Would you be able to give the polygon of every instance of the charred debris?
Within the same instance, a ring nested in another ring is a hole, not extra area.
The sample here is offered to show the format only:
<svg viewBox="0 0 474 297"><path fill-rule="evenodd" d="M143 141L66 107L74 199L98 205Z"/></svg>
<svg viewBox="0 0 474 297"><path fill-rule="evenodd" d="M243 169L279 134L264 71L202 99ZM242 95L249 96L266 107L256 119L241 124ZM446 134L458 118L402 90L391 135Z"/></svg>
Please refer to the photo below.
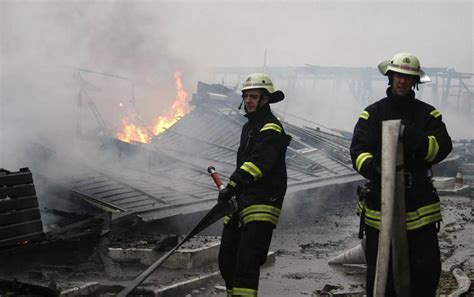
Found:
<svg viewBox="0 0 474 297"><path fill-rule="evenodd" d="M192 99L193 110L149 143L126 143L104 134L82 136L77 139L77 152L59 152L42 144L32 144L25 165L30 168L0 169L0 293L23 294L30 296L73 296L79 289L82 295L96 295L105 290L116 292L141 271L147 262L138 263L130 254L144 248L159 253L167 250L178 242L179 234L183 234L216 202L217 190L205 169L212 164L226 181L234 167L240 129L246 120L237 108L242 98L232 89L200 82ZM329 199L320 193L329 189L333 195L353 195L356 186L363 180L352 168L349 155L350 135L318 127L299 127L282 120L285 130L293 136L287 155L288 179L287 199L292 207L285 210L283 219L303 215L317 199ZM456 145L456 149L448 161L437 167L437 175L453 176L463 158L472 158L474 143L465 141ZM215 248L221 224L217 223L206 232L209 237L197 238L188 244L187 249L208 245ZM175 259L171 266L193 269L193 265ZM171 281L173 276L161 275L161 281Z"/></svg>

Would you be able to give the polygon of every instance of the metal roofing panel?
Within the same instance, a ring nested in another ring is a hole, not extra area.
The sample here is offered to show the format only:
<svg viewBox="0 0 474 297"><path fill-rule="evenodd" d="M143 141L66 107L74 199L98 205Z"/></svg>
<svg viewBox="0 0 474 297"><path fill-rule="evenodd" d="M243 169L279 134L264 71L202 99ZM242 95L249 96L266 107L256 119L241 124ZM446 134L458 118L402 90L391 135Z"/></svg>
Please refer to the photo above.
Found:
<svg viewBox="0 0 474 297"><path fill-rule="evenodd" d="M128 144L117 141L111 142L120 157L113 162L89 163L85 160L78 160L73 168L77 168L76 176L67 182L67 186L77 193L124 210L135 212L148 219L155 219L208 208L215 202L217 191L206 170L208 165L218 165L218 170L225 181L235 168L236 154L240 139L241 128L247 120L235 107L240 103L241 97L225 87L207 85L200 83L198 87L198 94L193 95L194 109L161 134L154 138L150 144ZM350 141L339 136L309 128L298 127L282 121L285 131L294 137L287 152L288 184L288 193L327 182L327 178L344 180L349 175L357 175L352 169L348 153ZM214 90L214 93L225 92L229 101L224 100L214 101L208 94L209 90ZM140 157L134 162L127 162L126 158L131 151Z"/></svg>

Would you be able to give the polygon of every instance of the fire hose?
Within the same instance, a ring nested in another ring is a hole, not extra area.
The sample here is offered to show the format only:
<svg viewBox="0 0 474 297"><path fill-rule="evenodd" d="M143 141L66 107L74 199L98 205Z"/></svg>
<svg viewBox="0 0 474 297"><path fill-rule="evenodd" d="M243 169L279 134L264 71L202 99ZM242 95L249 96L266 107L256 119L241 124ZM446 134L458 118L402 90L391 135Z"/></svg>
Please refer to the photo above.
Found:
<svg viewBox="0 0 474 297"><path fill-rule="evenodd" d="M210 210L205 215L189 233L172 249L150 266L138 276L121 291L115 296L119 297L123 297L127 296L147 278L152 273L163 263L180 247L193 236L199 233L226 215L235 211L236 207L236 203L234 199L223 201L218 203ZM225 188L219 176L214 167L211 166L207 169L219 190Z"/></svg>
<svg viewBox="0 0 474 297"><path fill-rule="evenodd" d="M389 271L389 261L391 255L392 261L393 280L397 296L410 297L410 271L409 266L405 208L403 158L403 143L399 136L404 132L400 120L391 120L382 122L382 158L381 195L381 214L379 239L373 296L377 297L381 297L385 296L386 285Z"/></svg>

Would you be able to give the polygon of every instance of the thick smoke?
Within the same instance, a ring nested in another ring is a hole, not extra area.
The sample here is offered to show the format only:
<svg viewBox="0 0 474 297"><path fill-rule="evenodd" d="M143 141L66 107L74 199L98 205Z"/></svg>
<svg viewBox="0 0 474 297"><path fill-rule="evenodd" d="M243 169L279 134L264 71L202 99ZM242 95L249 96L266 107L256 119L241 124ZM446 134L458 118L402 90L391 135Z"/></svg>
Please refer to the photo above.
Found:
<svg viewBox="0 0 474 297"><path fill-rule="evenodd" d="M101 125L91 108L87 98L78 99L81 90L86 90L109 129L120 129L120 119L131 112L138 112L144 122L149 123L173 103L175 96L173 72L181 70L188 93L192 93L198 80L217 83L223 80L208 69L217 66L254 67L263 66L302 66L307 64L331 67L371 67L403 50L419 55L423 66L452 68L460 72L473 73L473 5L471 1L320 1L304 2L256 1L232 2L186 1L175 3L167 1L20 1L1 1L1 87L0 91L1 127L0 166L12 168L23 166L18 153L29 141L45 142L67 152L74 148L76 132L96 131ZM276 86L287 92L288 101L278 104L275 108L327 126L350 131L360 112L368 103L382 97L385 86L383 81L365 103L351 97L349 86L335 87L331 82L301 83L291 90L287 82L276 78ZM472 118L457 110L454 104L438 106L454 138L474 138L471 130ZM427 91L420 98L432 102ZM224 81L234 87L240 81Z"/></svg>
<svg viewBox="0 0 474 297"><path fill-rule="evenodd" d="M39 142L64 152L72 152L77 132L85 133L102 128L101 118L109 130L116 131L120 128L121 119L132 113L139 113L143 121L156 119L160 112L171 104L175 97L174 72L180 70L186 73L193 71L186 63L186 59L181 59L169 52L167 46L170 42L162 31L166 28L157 17L128 3L108 2L38 2L2 1L2 87L1 91L2 123L1 130L2 142L9 146L2 145L2 167L14 167L24 166L20 152L32 142Z"/></svg>

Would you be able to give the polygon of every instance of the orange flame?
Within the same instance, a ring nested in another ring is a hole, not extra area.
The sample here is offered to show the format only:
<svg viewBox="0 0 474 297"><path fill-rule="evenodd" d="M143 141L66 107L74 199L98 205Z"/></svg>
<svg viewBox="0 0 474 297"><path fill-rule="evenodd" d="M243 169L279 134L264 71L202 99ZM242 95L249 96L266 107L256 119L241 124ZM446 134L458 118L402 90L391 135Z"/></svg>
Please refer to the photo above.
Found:
<svg viewBox="0 0 474 297"><path fill-rule="evenodd" d="M149 143L155 134L157 135L163 132L168 128L175 124L179 119L181 117L192 111L188 101L188 93L184 90L181 78L181 73L177 71L174 75L175 83L176 83L177 97L168 113L158 118L156 124L154 124L152 129L139 127L127 119L122 120L123 128L123 132L117 133L116 137L121 140L127 142L136 141L144 143Z"/></svg>
<svg viewBox="0 0 474 297"><path fill-rule="evenodd" d="M187 101L188 97L187 93L184 89L182 83L181 76L181 72L175 72L174 76L176 84L177 93L177 97L170 110L167 115L159 117L158 122L154 126L153 133L157 135L163 132L168 128L175 124L179 118L183 116L189 112L191 108Z"/></svg>
<svg viewBox="0 0 474 297"><path fill-rule="evenodd" d="M121 132L116 135L118 139L119 139L126 142L136 141L144 143L147 143L151 141L152 135L146 129L138 127L133 123L131 123L128 119L124 119L122 120L123 128L123 132Z"/></svg>

